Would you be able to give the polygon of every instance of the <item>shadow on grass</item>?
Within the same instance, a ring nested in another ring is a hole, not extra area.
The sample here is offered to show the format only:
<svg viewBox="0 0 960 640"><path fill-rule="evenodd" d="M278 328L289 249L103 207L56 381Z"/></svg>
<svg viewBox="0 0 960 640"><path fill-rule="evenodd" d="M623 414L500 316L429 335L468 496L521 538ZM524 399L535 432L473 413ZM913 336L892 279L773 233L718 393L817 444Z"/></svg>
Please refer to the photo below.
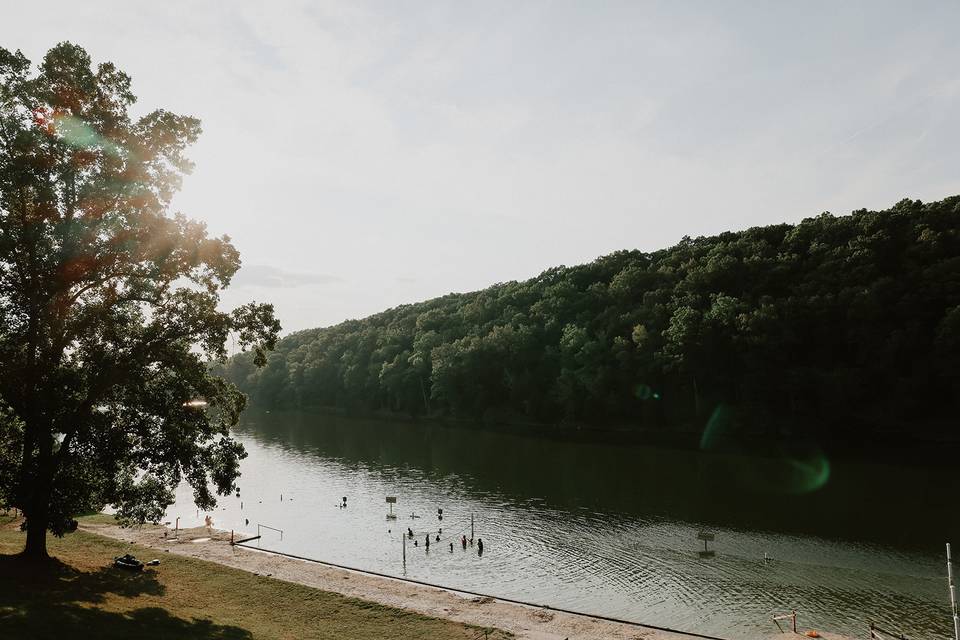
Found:
<svg viewBox="0 0 960 640"><path fill-rule="evenodd" d="M91 605L103 603L108 595L131 598L143 595L163 596L164 588L152 571L128 572L111 566L90 572L79 571L55 559L39 565L27 562L18 556L0 555L0 636L17 638L62 638L78 631L81 637L114 638L198 638L224 640L251 638L251 633L239 627L217 625L208 620L179 618L158 607L147 607L125 612L106 611Z"/></svg>
<svg viewBox="0 0 960 640"><path fill-rule="evenodd" d="M4 577L0 585L0 603L31 597L35 594L42 594L48 603L65 602L101 603L108 593L130 598L140 595L163 595L165 589L152 571L133 572L106 566L96 571L88 572L80 571L55 558L39 563L27 561L18 555L0 555L0 576Z"/></svg>

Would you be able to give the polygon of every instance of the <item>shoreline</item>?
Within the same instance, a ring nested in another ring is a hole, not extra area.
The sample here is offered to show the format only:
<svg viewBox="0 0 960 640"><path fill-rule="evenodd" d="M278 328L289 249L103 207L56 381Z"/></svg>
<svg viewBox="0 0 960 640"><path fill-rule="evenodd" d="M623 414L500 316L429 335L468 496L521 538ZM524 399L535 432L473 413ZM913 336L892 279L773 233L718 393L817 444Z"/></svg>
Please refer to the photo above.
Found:
<svg viewBox="0 0 960 640"><path fill-rule="evenodd" d="M172 530L162 524L123 528L118 525L81 521L79 528L86 532L143 547L205 561L263 576L445 620L504 631L524 640L684 640L712 637L704 634L663 629L652 626L525 603L368 571L247 546L230 544L230 531L202 526L179 530L178 537L171 537ZM771 640L793 640L806 637L804 628L795 633L771 631L761 637ZM817 630L815 637L825 640L854 640L848 636ZM251 534L233 531L235 538L242 539Z"/></svg>
<svg viewBox="0 0 960 640"><path fill-rule="evenodd" d="M533 640L564 640L571 637L580 640L680 640L698 637L692 634L666 631L637 624L598 619L585 615L505 601L495 597L474 595L454 589L411 582L402 578L376 575L360 570L337 567L323 562L290 557L242 545L229 545L230 532L206 527L180 529L178 538L172 538L170 529L161 525L147 525L137 528L122 528L118 525L81 522L80 528L87 532L157 550L199 559L266 576L433 617L484 627L492 627L514 634L517 638Z"/></svg>

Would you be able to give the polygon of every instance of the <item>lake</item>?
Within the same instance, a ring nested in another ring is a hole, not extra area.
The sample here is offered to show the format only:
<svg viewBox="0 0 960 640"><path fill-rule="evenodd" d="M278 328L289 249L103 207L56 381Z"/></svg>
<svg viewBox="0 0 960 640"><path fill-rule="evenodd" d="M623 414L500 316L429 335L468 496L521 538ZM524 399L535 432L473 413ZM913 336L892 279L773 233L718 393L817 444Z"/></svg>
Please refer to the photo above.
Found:
<svg viewBox="0 0 960 640"><path fill-rule="evenodd" d="M639 445L621 437L571 432L552 434L518 428L485 430L425 423L362 420L308 413L248 411L236 434L250 454L241 464L240 497L222 498L213 516L215 527L256 533L258 523L284 531L261 529L260 547L449 586L722 637L765 637L776 631L771 615L797 609L801 626L866 638L868 621L919 640L952 637L943 543L958 530L956 473L948 464L925 468L900 459L834 459L813 447L762 456L718 450L690 450ZM184 527L202 523L205 514L195 509L189 489L181 486L167 516ZM471 516L485 552L460 547L460 535L470 536ZM700 531L713 533L712 556L704 557ZM386 496L396 496L395 521L387 518ZM416 532L417 547L408 538L403 562L403 537L409 526Z"/></svg>

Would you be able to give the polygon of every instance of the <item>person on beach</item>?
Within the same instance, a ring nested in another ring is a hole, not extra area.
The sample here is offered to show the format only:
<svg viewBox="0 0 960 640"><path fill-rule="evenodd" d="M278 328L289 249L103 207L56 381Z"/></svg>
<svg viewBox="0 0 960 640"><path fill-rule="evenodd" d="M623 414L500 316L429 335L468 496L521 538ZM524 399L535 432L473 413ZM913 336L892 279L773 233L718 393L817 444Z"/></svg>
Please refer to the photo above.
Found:
<svg viewBox="0 0 960 640"><path fill-rule="evenodd" d="M462 535L461 540L462 547L465 551L467 547L467 540L465 535Z"/></svg>
<svg viewBox="0 0 960 640"><path fill-rule="evenodd" d="M482 540L478 538L478 544L477 542L478 551L478 555L482 556L484 547Z"/></svg>

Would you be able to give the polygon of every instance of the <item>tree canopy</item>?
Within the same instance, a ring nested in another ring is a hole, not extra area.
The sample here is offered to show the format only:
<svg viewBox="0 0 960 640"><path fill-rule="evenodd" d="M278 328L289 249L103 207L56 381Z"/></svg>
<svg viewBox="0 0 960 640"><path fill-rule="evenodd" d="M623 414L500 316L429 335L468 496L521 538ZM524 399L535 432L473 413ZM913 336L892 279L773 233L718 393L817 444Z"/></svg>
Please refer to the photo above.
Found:
<svg viewBox="0 0 960 640"><path fill-rule="evenodd" d="M960 196L931 203L905 200L886 211L861 210L840 217L825 213L794 225L780 224L684 240L672 247L654 252L620 251L580 266L553 268L528 281L502 283L474 293L452 294L330 327L299 332L282 339L263 370L256 370L249 355L234 357L223 372L263 406L324 406L364 412L388 411L487 420L587 424L696 432L721 413L733 431L840 439L889 432L939 438L953 432L960 394Z"/></svg>
<svg viewBox="0 0 960 640"><path fill-rule="evenodd" d="M209 361L226 358L225 344L231 334L251 350L251 363L265 362L265 352L274 345L280 328L269 305L251 303L228 313L218 310L219 294L240 266L240 256L227 237L209 237L204 225L169 211L171 199L192 167L184 152L200 133L200 121L161 110L133 119L131 79L109 62L94 66L82 47L63 42L49 51L35 72L23 54L0 49L0 423L0 505L22 508L26 517L28 555L45 556L45 531L62 534L73 514L113 504L123 518L134 521L157 520L172 500L172 490L182 479L192 484L198 506L207 509L234 486L243 449L228 433L246 404L243 395L231 384L211 374Z"/></svg>

